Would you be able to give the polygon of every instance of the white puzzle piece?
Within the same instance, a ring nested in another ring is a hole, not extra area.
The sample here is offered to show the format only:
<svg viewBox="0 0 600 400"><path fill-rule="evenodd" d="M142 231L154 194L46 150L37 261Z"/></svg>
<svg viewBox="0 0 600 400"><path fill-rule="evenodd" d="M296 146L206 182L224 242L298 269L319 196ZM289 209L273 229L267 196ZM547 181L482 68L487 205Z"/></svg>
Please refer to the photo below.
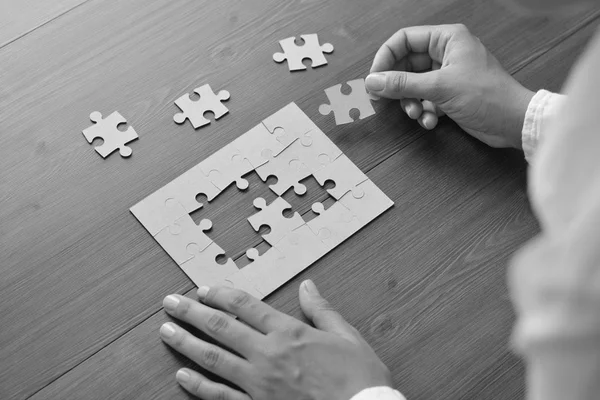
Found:
<svg viewBox="0 0 600 400"><path fill-rule="evenodd" d="M297 195L304 195L307 190L305 185L299 182L311 175L311 172L300 159L300 153L299 151L302 146L299 141L295 141L277 156L273 157L271 153L265 153L270 157L268 162L255 169L256 172L263 181L267 181L270 176L276 176L277 182L269 186L271 190L279 196L283 194L289 189L293 187L294 191Z"/></svg>
<svg viewBox="0 0 600 400"><path fill-rule="evenodd" d="M348 96L341 92L341 84L336 85L324 90L331 104L324 104L319 107L319 112L323 115L327 115L332 112L334 113L336 125L346 124L354 122L350 115L351 109L357 109L360 113L359 119L363 119L376 114L365 87L364 79L356 79L358 80L349 81L348 85L352 88L352 92Z"/></svg>
<svg viewBox="0 0 600 400"><path fill-rule="evenodd" d="M174 198L168 194L164 187L157 191L130 208L130 210L151 235L154 236L168 226L172 225L177 219L187 215L185 208Z"/></svg>
<svg viewBox="0 0 600 400"><path fill-rule="evenodd" d="M192 244L196 245L197 251L204 251L213 241L203 232L212 229L212 222L206 218L197 225L188 214L176 220L171 226L168 226L155 235L155 239L179 266L193 257L188 250L188 246Z"/></svg>
<svg viewBox="0 0 600 400"><path fill-rule="evenodd" d="M205 118L204 114L208 112L212 112L216 121L230 111L222 103L230 98L229 91L222 90L215 94L209 85L206 84L193 91L201 97L197 100L192 100L188 94L185 94L176 100L175 103L181 112L174 115L174 121L178 124L183 124L187 118L195 129L210 123L210 120Z"/></svg>
<svg viewBox="0 0 600 400"><path fill-rule="evenodd" d="M234 145L230 143L216 152L200 163L200 167L205 174L216 187L223 190L231 184L235 182L239 190L247 190L249 183L243 176L255 169L247 158L246 159Z"/></svg>
<svg viewBox="0 0 600 400"><path fill-rule="evenodd" d="M295 42L295 37L291 37L278 41L284 53L276 53L272 56L275 62L280 63L287 59L289 71L306 70L306 66L301 62L305 59L312 59L312 69L328 64L324 54L333 52L334 48L329 42L320 46L317 34L300 35L305 44L298 46Z"/></svg>
<svg viewBox="0 0 600 400"><path fill-rule="evenodd" d="M296 146L296 152L300 160L308 169L311 173L315 173L342 155L342 151L320 130L318 129L304 133L299 139L300 146Z"/></svg>
<svg viewBox="0 0 600 400"><path fill-rule="evenodd" d="M126 119L118 112L114 112L107 117L103 119L101 113L96 111L90 114L90 119L95 124L87 128L82 131L83 135L90 144L96 139L99 138L103 140L103 145L95 146L95 150L104 158L118 149L121 157L129 157L132 153L132 149L126 145L139 137L133 127L129 126L127 130L123 132L118 129L119 125L126 123Z"/></svg>
<svg viewBox="0 0 600 400"><path fill-rule="evenodd" d="M283 211L292 208L290 204L281 197L276 198L271 204L267 205L265 200L260 197L254 200L253 205L261 211L247 218L254 230L258 232L261 226L266 225L270 227L270 232L262 237L272 246L288 234L288 232L292 231L305 223L302 217L295 211L291 218L283 217Z"/></svg>
<svg viewBox="0 0 600 400"><path fill-rule="evenodd" d="M245 267L243 270L239 270L226 278L221 284L226 287L242 290L248 293L258 299L264 298L265 296L257 287L244 273Z"/></svg>
<svg viewBox="0 0 600 400"><path fill-rule="evenodd" d="M131 211L192 280L197 285L223 285L248 291L258 298L263 298L316 261L341 242L392 206L393 202L367 178L294 103L285 107L236 140L132 207ZM254 248L246 253L254 261L240 271L230 258L224 265L217 263L217 256L224 255L223 249L209 239L205 232L209 227L208 220L196 225L188 214L203 206L195 199L200 192L210 201L234 181L240 187L248 187L243 175L254 169L265 181L270 174L276 176L279 182L271 189L280 195L292 186L298 194L307 190L298 182L312 173L322 186L328 180L335 181L336 187L328 190L338 201L326 211L320 202L313 205L313 210L319 215L307 223L297 212L290 218L283 217L283 210L292 209L288 202L279 197L270 204L259 198L254 203L260 211L247 219L257 232L262 225L268 225L271 231L263 237L272 247L261 256ZM285 130L283 136L276 136L277 129ZM249 160L261 165L255 168Z"/></svg>
<svg viewBox="0 0 600 400"><path fill-rule="evenodd" d="M224 265L217 263L216 258L221 255L225 254L224 250L213 242L207 247L201 251L197 245L193 244L188 245L188 252L193 256L187 261L179 266L198 287L203 286L218 285L223 284L227 278L238 272L239 270L233 261L229 257Z"/></svg>
<svg viewBox="0 0 600 400"><path fill-rule="evenodd" d="M299 138L309 131L320 130L309 117L294 103L291 103L262 121L264 125L272 134L276 136L277 140L286 148ZM277 156L279 152L274 152L272 155Z"/></svg>
<svg viewBox="0 0 600 400"><path fill-rule="evenodd" d="M305 224L295 229L274 245L273 247L280 251L286 258L285 269L289 280L326 254L328 250L326 246L312 230Z"/></svg>
<svg viewBox="0 0 600 400"><path fill-rule="evenodd" d="M351 192L347 193L339 199L339 203L343 204L348 209L357 217L361 224L365 225L370 222L395 204L370 180L367 180L357 185L365 195L360 198L355 198Z"/></svg>
<svg viewBox="0 0 600 400"><path fill-rule="evenodd" d="M242 157L246 158L249 161L253 168L257 168L269 161L270 155L277 155L286 148L277 140L276 136L270 133L263 123L261 123L239 137L232 143L239 151Z"/></svg>
<svg viewBox="0 0 600 400"><path fill-rule="evenodd" d="M309 227L323 242L329 250L333 249L360 229L363 225L352 212L339 202L335 202L332 206L325 210L322 203L315 203L312 207L313 212L319 215L306 223Z"/></svg>
<svg viewBox="0 0 600 400"><path fill-rule="evenodd" d="M286 272L288 267L285 264L286 260L285 256L277 249L272 247L263 254L261 256L255 248L249 249L246 253L247 257L254 261L242 269L243 274L249 279L262 294L271 293L283 284L289 279Z"/></svg>
<svg viewBox="0 0 600 400"><path fill-rule="evenodd" d="M334 161L313 174L316 180L323 186L329 179L335 183L335 187L327 190L334 198L338 200L349 191L354 197L359 198L363 196L365 192L357 186L368 179L368 178L349 158L342 154Z"/></svg>

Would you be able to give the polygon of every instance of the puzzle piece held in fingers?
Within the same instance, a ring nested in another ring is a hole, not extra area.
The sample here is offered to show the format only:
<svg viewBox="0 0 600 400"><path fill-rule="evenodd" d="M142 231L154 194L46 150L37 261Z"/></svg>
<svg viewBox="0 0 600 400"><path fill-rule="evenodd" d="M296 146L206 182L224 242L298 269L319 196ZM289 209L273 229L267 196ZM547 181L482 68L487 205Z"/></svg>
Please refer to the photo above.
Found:
<svg viewBox="0 0 600 400"><path fill-rule="evenodd" d="M126 119L118 112L115 111L106 118L102 118L102 113L95 111L90 114L90 118L95 124L82 131L83 134L88 142L91 143L97 138L103 139L103 144L99 146L95 146L95 150L104 158L105 158L117 149L122 157L129 157L132 153L132 149L126 145L132 141L138 139L137 133L130 125L126 131L119 131L118 126L126 123Z"/></svg>
<svg viewBox="0 0 600 400"><path fill-rule="evenodd" d="M357 109L360 113L359 119L363 119L376 114L372 105L368 94L365 87L364 79L356 79L347 83L352 88L352 92L348 96L341 92L341 84L336 85L326 89L325 92L331 104L324 104L319 107L319 112L323 115L327 115L332 112L334 113L336 125L346 124L354 122L350 115L351 109Z"/></svg>

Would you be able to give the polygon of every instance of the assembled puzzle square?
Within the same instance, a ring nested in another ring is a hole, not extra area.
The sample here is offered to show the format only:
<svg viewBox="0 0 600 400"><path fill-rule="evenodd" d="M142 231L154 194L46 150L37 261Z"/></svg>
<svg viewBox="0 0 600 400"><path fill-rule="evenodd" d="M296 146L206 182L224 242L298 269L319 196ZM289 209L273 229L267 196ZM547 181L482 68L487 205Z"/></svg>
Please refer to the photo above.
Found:
<svg viewBox="0 0 600 400"><path fill-rule="evenodd" d="M197 286L223 285L242 289L262 299L326 254L393 205L393 203L295 104L291 103L274 114L182 175L129 209L146 229ZM240 269L230 257L222 264L216 260L226 252L204 233L212 227L212 222L206 218L196 225L189 213L205 206L195 199L201 193L210 201L233 183L242 191L249 187L243 176L254 169L264 182L271 176L277 177L277 183L269 187L278 197L292 188L297 195L303 195L307 190L300 181L311 175L322 185L331 180L336 186L327 190L337 201L326 210L320 202L313 204L312 209L318 216L307 222L295 211L290 218L284 216L283 212L293 207L280 196L269 204L262 198L248 199L258 211L247 220L255 231L266 225L271 230L261 237L272 247L261 255L255 248L247 249L246 256L253 262Z"/></svg>

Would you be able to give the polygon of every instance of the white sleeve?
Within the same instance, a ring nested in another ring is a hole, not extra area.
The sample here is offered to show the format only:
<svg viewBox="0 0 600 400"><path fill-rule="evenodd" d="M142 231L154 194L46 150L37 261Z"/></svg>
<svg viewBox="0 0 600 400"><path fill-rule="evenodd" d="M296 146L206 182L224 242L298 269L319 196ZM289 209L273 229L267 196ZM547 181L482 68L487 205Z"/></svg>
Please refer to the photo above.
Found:
<svg viewBox="0 0 600 400"><path fill-rule="evenodd" d="M365 389L354 396L349 400L407 400L400 392L389 387L374 387L372 388Z"/></svg>
<svg viewBox="0 0 600 400"><path fill-rule="evenodd" d="M526 114L523 126L522 135L522 146L526 159L530 164L537 149L542 136L542 132L548 131L548 126L557 109L559 108L564 96L544 90L540 90L534 96L530 102Z"/></svg>

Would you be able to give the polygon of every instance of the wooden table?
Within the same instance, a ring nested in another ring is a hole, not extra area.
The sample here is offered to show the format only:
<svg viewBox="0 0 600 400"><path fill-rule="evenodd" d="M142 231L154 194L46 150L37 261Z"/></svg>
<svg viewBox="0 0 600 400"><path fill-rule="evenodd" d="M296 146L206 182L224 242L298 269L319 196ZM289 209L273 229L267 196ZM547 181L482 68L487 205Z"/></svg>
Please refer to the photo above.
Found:
<svg viewBox="0 0 600 400"><path fill-rule="evenodd" d="M286 104L294 100L371 179L395 201L397 205L268 298L267 303L301 318L297 297L298 283L307 278L315 280L322 292L363 335L392 370L397 386L410 399L515 399L523 396L523 367L508 345L513 316L504 277L511 253L538 231L526 198L525 163L519 152L491 149L466 136L453 122L444 119L434 132L426 132L400 112L398 103L378 104L375 118L336 128L332 116L320 116L317 107L325 101L324 88L365 75L378 46L397 29L411 25L463 22L481 38L511 73L530 88L558 90L574 60L593 31L598 11L563 18L519 18L494 2L459 0L332 0L326 1L70 0L4 0L0 6L0 386L0 399L160 399L188 398L173 379L177 368L190 363L161 344L157 328L168 319L160 305L166 293L194 294L194 286L128 211L129 207L191 167ZM211 234L240 263L245 250L262 242L245 220L253 211L251 200L257 195L272 196L257 176L251 176L250 195L231 188L193 218L210 217L216 226ZM81 135L95 109L107 114L118 109L140 134L131 159L99 157ZM230 114L199 131L173 123L174 99L204 82L231 91ZM336 46L326 67L293 74L270 59L280 38L313 31ZM325 198L326 192L309 178L307 196L285 195L297 211L307 214L313 201Z"/></svg>

